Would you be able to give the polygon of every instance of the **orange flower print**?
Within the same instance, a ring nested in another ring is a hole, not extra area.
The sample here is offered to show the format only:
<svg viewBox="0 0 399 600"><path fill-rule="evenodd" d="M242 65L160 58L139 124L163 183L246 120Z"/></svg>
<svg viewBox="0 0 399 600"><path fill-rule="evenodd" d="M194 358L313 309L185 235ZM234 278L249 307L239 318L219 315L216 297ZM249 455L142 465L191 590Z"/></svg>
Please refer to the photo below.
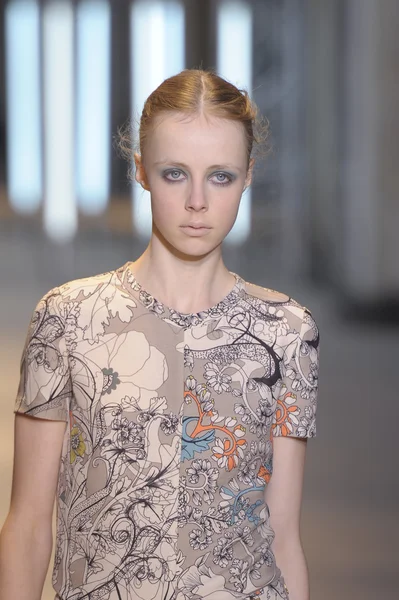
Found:
<svg viewBox="0 0 399 600"><path fill-rule="evenodd" d="M269 482L271 478L271 472L263 465L261 465L257 474L257 478L258 477L264 480L266 484L269 483Z"/></svg>
<svg viewBox="0 0 399 600"><path fill-rule="evenodd" d="M217 461L218 467L225 468L230 471L238 465L238 458L243 454L242 450L246 447L247 443L245 439L235 439L228 430L224 429L224 427L220 427L221 431L225 430L231 437L222 439L216 437L215 444L212 449L213 453L212 458ZM237 434L236 430L234 433Z"/></svg>
<svg viewBox="0 0 399 600"><path fill-rule="evenodd" d="M276 436L282 436L286 437L293 433L294 429L294 426L297 427L299 423L298 418L300 411L299 407L294 404L296 400L296 395L291 392L284 392L277 401L277 406L272 427L272 434ZM285 386L282 390L286 390Z"/></svg>
<svg viewBox="0 0 399 600"><path fill-rule="evenodd" d="M186 380L187 391L184 392L184 399L186 403L194 402L198 412L198 419L193 431L189 434L191 439L194 439L204 435L205 432L212 432L212 437L210 438L214 444L212 448L212 457L217 463L220 468L224 468L230 471L238 465L239 457L243 458L247 442L243 437L246 432L245 427L238 423L236 417L228 417L220 416L214 406L214 402L208 389L206 384L198 384L196 380L193 376L189 376ZM222 439L215 434L228 436Z"/></svg>

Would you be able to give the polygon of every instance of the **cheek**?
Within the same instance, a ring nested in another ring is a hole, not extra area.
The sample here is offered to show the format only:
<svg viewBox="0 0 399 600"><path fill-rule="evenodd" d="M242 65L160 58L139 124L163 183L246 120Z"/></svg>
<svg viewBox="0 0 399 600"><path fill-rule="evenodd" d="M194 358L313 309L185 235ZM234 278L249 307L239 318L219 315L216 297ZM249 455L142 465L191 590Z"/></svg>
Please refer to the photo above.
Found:
<svg viewBox="0 0 399 600"><path fill-rule="evenodd" d="M153 189L151 195L151 210L154 221L158 224L163 224L167 226L168 223L173 223L181 219L184 208L184 202L182 203L178 198L177 194L168 189L157 190Z"/></svg>
<svg viewBox="0 0 399 600"><path fill-rule="evenodd" d="M236 191L230 191L225 193L219 194L218 198L216 198L213 204L213 208L215 213L226 220L233 218L237 214L240 204L241 194Z"/></svg>

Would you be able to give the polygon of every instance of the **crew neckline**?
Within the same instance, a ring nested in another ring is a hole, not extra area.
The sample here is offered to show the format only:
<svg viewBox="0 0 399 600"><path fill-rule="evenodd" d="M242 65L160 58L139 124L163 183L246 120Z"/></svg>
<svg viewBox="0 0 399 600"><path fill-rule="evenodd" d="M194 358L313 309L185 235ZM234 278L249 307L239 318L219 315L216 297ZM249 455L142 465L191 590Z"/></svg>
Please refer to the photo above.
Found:
<svg viewBox="0 0 399 600"><path fill-rule="evenodd" d="M228 272L234 276L235 280L234 286L231 289L222 299L212 306L204 310L193 313L184 313L166 305L158 300L143 287L137 279L130 266L131 262L130 260L117 270L124 286L140 303L144 308L163 320L180 327L187 328L202 324L208 318L215 318L227 313L236 303L245 288L245 282L239 275L232 271Z"/></svg>

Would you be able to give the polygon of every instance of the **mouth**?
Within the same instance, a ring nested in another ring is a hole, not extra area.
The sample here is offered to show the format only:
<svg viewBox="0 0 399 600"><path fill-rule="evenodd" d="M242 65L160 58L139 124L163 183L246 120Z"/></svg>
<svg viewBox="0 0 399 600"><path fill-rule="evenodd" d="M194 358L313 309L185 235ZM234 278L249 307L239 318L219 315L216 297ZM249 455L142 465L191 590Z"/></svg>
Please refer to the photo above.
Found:
<svg viewBox="0 0 399 600"><path fill-rule="evenodd" d="M183 231L189 235L199 235L208 233L211 229L212 228L202 225L184 225L180 227L184 230Z"/></svg>
<svg viewBox="0 0 399 600"><path fill-rule="evenodd" d="M203 224L192 224L190 225L184 225L181 227L185 228L196 229L194 230L203 229L209 229L211 228Z"/></svg>

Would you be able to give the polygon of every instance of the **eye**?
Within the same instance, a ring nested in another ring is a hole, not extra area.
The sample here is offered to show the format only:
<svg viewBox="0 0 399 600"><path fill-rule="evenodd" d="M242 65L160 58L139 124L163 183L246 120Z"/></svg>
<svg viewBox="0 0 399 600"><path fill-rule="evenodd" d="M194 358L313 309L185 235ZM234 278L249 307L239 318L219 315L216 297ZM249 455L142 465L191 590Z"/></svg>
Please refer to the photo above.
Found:
<svg viewBox="0 0 399 600"><path fill-rule="evenodd" d="M164 177L167 181L171 182L176 181L181 181L180 176L180 175L184 175L183 174L180 170L176 169L174 169L164 173Z"/></svg>
<svg viewBox="0 0 399 600"><path fill-rule="evenodd" d="M229 174L221 172L213 175L212 178L215 178L214 181L217 185L227 185L232 182L233 178Z"/></svg>

